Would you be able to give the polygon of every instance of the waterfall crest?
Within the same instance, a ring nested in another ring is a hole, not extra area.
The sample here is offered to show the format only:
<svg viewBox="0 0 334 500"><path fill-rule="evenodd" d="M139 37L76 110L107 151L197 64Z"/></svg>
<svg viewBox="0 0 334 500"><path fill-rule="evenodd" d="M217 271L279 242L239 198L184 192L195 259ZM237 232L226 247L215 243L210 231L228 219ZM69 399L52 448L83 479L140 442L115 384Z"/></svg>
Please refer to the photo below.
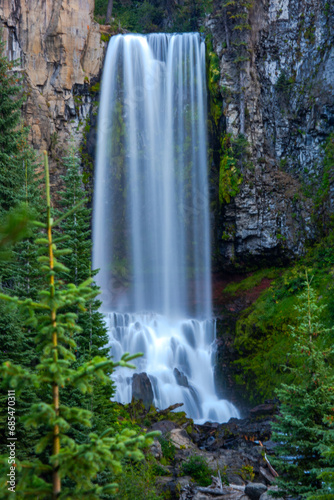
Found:
<svg viewBox="0 0 334 500"><path fill-rule="evenodd" d="M155 404L161 408L177 402L184 402L186 413L197 421L214 420L225 421L238 414L232 404L217 399L214 387L212 350L215 331L211 307L209 203L207 172L207 101L205 71L205 46L198 33L181 34L121 35L113 37L109 44L103 74L98 124L97 165L95 179L93 227L93 266L98 269L97 282L102 290L103 305L110 332L110 343L115 360L125 352L143 352L144 356L137 363L137 372L147 372L152 384ZM131 379L133 372L121 370L117 380L117 399L122 402L131 401Z"/></svg>

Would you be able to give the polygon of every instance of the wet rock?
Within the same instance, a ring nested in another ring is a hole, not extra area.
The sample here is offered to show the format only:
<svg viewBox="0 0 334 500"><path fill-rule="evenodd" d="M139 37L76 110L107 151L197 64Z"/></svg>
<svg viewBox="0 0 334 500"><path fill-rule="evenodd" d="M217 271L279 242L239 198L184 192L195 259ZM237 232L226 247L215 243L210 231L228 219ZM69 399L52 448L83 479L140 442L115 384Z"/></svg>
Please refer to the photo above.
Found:
<svg viewBox="0 0 334 500"><path fill-rule="evenodd" d="M179 385L185 387L189 387L189 385L187 377L184 373L180 371L176 368L174 368L173 373L178 384Z"/></svg>
<svg viewBox="0 0 334 500"><path fill-rule="evenodd" d="M145 408L148 409L152 405L154 396L151 382L149 378L145 372L133 375L132 388L132 397L136 400L142 400Z"/></svg>
<svg viewBox="0 0 334 500"><path fill-rule="evenodd" d="M266 492L267 488L264 484L260 483L248 483L245 489L245 494L252 500L259 500L262 494Z"/></svg>

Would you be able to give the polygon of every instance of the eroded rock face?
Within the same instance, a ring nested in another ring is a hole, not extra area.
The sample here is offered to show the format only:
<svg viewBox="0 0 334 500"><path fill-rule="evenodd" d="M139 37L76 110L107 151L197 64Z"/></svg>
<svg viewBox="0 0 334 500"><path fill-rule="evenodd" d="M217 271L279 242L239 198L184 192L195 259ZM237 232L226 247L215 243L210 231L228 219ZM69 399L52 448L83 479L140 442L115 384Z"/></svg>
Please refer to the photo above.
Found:
<svg viewBox="0 0 334 500"><path fill-rule="evenodd" d="M51 157L51 173L59 175L57 171L57 157L64 155L71 135L78 146L81 139L85 121L91 110L93 100L87 86L99 76L103 60L105 42L101 42L100 27L93 20L94 0L76 0L71 2L64 0L3 0L0 4L0 21L3 26L7 50L7 55L10 60L18 59L16 69L22 72L28 93L28 97L24 110L27 123L30 128L30 140L36 150L48 150Z"/></svg>
<svg viewBox="0 0 334 500"><path fill-rule="evenodd" d="M223 96L224 126L225 132L237 136L242 130L244 116L244 127L245 135L250 144L252 168L242 172L244 180L238 195L223 208L219 224L218 246L224 263L261 257L271 260L303 254L305 239L312 236L311 210L312 203L303 193L301 183L313 184L322 162L324 140L334 129L334 9L331 2L312 0L289 1L285 0L261 0L253 4L248 21L250 28L241 33L235 26L238 22L225 16L220 4L216 4L214 14L208 18L206 23L213 36L214 49L220 60L220 88ZM241 40L247 44L247 56L249 60L242 63L243 70L235 63L234 46Z"/></svg>

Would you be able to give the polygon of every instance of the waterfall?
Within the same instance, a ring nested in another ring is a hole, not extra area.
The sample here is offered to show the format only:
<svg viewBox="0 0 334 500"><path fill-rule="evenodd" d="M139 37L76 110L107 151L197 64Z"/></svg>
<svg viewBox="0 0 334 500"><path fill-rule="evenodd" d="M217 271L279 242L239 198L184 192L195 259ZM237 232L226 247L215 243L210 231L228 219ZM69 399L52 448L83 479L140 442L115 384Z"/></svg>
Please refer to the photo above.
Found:
<svg viewBox="0 0 334 500"><path fill-rule="evenodd" d="M205 62L205 45L198 33L185 34L117 35L110 39L103 73L98 123L97 166L95 176L93 224L93 267L98 269L97 282L102 290L103 310L110 333L111 354L117 359L125 352L143 352L144 356L138 360L136 372L147 372L151 382L156 406L163 408L174 403L183 402L186 413L198 422L209 420L224 421L239 414L231 403L218 399L215 393L213 368L215 327L211 307L209 201L207 174L207 104ZM122 368L116 376L117 400L124 403L131 401L133 371Z"/></svg>

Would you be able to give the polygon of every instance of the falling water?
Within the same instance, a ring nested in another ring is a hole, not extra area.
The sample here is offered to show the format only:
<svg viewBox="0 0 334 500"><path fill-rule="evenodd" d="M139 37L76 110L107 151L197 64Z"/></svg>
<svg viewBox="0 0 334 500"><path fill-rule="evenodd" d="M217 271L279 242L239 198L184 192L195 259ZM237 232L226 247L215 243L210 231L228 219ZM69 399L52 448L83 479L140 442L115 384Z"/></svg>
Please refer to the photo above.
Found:
<svg viewBox="0 0 334 500"><path fill-rule="evenodd" d="M185 34L121 35L113 37L109 44L103 74L98 126L97 166L95 181L93 231L94 241L93 266L100 269L97 281L102 290L103 306L110 332L110 344L115 360L125 352L143 352L144 356L137 362L137 372L147 372L152 385L155 405L161 408L183 401L186 413L198 422L209 420L225 421L238 414L232 404L218 399L215 393L213 370L215 326L211 313L209 207L207 168L205 45L198 33ZM134 372L119 369L116 400L126 403L132 399L131 379Z"/></svg>

